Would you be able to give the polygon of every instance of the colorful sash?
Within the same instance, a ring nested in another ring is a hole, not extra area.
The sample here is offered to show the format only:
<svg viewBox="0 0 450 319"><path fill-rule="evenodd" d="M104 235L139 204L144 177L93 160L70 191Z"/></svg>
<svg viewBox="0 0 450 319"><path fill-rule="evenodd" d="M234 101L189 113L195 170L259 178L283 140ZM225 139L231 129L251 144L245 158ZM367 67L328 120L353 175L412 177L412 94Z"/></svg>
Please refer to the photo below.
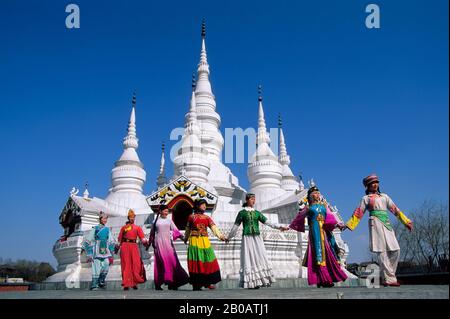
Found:
<svg viewBox="0 0 450 319"><path fill-rule="evenodd" d="M370 212L370 216L373 216L379 219L388 230L392 231L393 229L393 228L390 222L387 211L379 210L374 210Z"/></svg>

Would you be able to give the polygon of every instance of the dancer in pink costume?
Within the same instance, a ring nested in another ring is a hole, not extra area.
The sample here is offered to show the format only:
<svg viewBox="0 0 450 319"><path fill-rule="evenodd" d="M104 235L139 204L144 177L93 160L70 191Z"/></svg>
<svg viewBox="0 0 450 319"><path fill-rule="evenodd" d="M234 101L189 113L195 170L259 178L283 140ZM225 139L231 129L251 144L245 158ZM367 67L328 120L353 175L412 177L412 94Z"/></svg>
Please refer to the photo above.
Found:
<svg viewBox="0 0 450 319"><path fill-rule="evenodd" d="M151 231L150 237L150 241L154 249L154 274L155 290L163 290L161 286L164 284L168 285L168 290L176 290L180 287L188 283L189 279L188 275L181 265L177 256L174 246L173 241L179 238L183 238L183 236L170 218L168 218L169 208L165 205L161 205L159 209L160 211L156 218Z"/></svg>

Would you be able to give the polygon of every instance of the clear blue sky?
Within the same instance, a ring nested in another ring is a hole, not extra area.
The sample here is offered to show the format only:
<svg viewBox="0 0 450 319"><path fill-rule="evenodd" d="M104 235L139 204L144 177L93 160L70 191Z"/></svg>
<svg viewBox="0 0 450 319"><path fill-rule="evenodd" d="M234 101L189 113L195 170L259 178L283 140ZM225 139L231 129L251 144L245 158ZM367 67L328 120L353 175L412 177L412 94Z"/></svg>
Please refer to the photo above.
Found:
<svg viewBox="0 0 450 319"><path fill-rule="evenodd" d="M25 258L55 262L51 252L53 243L63 233L57 219L73 185L82 189L85 181L89 181L91 195L104 198L110 185L110 171L120 154L129 114L132 90L137 90L137 130L140 141L139 153L148 174L145 192L150 193L154 188L159 165L161 139L169 140L170 129L183 125L190 93L190 79L199 59L201 18L207 18L207 46L213 87L223 127L255 127L257 120L256 84L263 82L266 120L269 127L276 127L278 111L282 113L287 145L294 173L303 172L305 179L314 178L323 192L348 219L363 193L361 178L375 171L381 178L381 188L407 213L428 198L448 201L448 128L448 1L221 1L125 1L75 1L81 8L81 29L65 29L65 7L70 1L43 1L5 0L0 4L0 134L2 138L0 190L0 258ZM351 249L350 262L368 259L368 232L366 218L357 231L343 235ZM376 2L381 7L381 30L365 29L365 5ZM231 164L243 187L247 187L246 164Z"/></svg>

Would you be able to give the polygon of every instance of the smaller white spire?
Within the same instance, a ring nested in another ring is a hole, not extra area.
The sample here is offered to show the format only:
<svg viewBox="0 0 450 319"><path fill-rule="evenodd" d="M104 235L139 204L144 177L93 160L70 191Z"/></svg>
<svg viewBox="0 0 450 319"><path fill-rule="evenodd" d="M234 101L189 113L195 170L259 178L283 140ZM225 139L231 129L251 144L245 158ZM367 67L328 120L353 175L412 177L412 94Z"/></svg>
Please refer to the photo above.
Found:
<svg viewBox="0 0 450 319"><path fill-rule="evenodd" d="M290 156L288 155L283 131L282 126L281 116L279 116L279 162L282 167L282 178L281 185L284 190L289 191L296 191L301 187L289 166L290 164Z"/></svg>
<svg viewBox="0 0 450 319"><path fill-rule="evenodd" d="M132 109L128 124L127 134L123 140L123 147L124 149L118 161L116 161L115 166L112 171L112 187L107 198L115 202L121 201L127 196L113 195L119 193L133 193L138 194L143 197L142 193L143 191L143 185L146 179L146 173L137 153L138 143L138 139L136 133L136 114L135 110L136 104L136 94L133 92L132 103Z"/></svg>
<svg viewBox="0 0 450 319"><path fill-rule="evenodd" d="M263 107L262 98L262 87L260 84L258 87L258 100L259 104L258 109L258 124L257 141L257 145L260 145L264 143L268 144L270 143L270 139L268 135L265 120Z"/></svg>
<svg viewBox="0 0 450 319"><path fill-rule="evenodd" d="M287 152L284 135L282 128L280 126L280 142L279 140L280 146L279 144L280 149L279 154L279 158L280 164L285 165L290 165L290 157Z"/></svg>
<svg viewBox="0 0 450 319"><path fill-rule="evenodd" d="M163 176L164 174L165 176L165 145L166 144L162 143L162 152L160 164L160 168L159 175Z"/></svg>
<svg viewBox="0 0 450 319"><path fill-rule="evenodd" d="M270 139L266 127L262 102L261 89L261 85L258 85L258 92L259 93L258 100L259 104L258 113L258 126L256 151L252 157L247 169L247 173L250 184L250 191L256 194L256 196L266 202L283 194L285 192L281 187L282 171L282 167L278 160L278 158L270 148Z"/></svg>
<svg viewBox="0 0 450 319"><path fill-rule="evenodd" d="M157 180L157 184L158 188L160 188L166 184L167 184L167 179L165 175L165 143L163 142L161 146L161 152L162 150L161 157L159 174Z"/></svg>

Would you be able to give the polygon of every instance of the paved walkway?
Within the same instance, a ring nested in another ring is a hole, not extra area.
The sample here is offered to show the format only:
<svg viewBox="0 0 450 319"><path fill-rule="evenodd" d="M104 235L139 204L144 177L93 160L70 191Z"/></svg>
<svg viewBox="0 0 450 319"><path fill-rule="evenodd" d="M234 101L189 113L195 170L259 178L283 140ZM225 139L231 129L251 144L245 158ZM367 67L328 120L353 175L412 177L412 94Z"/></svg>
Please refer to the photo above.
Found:
<svg viewBox="0 0 450 319"><path fill-rule="evenodd" d="M18 292L0 292L0 299L449 299L449 285L405 285L397 288L391 287L372 288L358 287L314 288L266 288L257 290L239 289L221 289L196 292L187 289L187 288L176 291L157 291L148 289L144 289L133 291L101 290L97 291L77 290L49 290Z"/></svg>

